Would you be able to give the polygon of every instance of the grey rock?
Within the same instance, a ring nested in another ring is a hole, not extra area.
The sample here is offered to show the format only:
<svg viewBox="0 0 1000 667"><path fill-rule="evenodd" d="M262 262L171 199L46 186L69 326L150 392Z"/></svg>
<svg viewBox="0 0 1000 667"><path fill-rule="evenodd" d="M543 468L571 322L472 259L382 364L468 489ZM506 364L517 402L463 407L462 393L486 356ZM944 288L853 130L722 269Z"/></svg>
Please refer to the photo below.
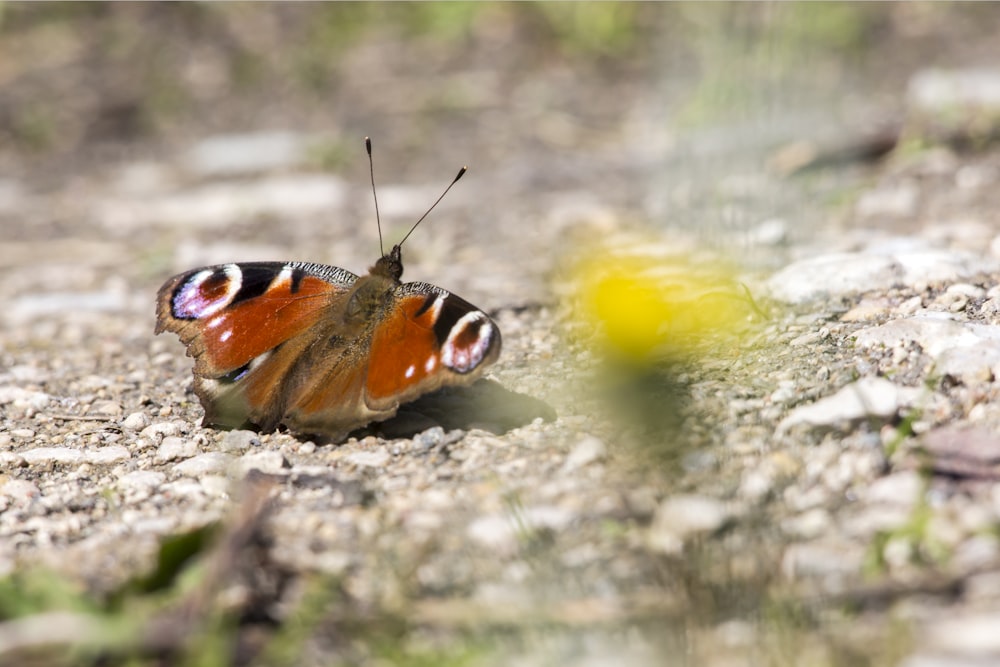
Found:
<svg viewBox="0 0 1000 667"><path fill-rule="evenodd" d="M566 459L562 468L563 472L570 472L594 463L604 460L607 455L607 448L604 442L598 438L588 435L583 438L575 445Z"/></svg>
<svg viewBox="0 0 1000 667"><path fill-rule="evenodd" d="M149 424L149 417L143 412L133 412L128 415L122 420L121 424L123 428L134 431L140 431L146 428Z"/></svg>
<svg viewBox="0 0 1000 667"><path fill-rule="evenodd" d="M797 261L774 274L766 283L766 287L774 298L788 303L801 304L822 299L841 297L851 294L888 289L899 283L910 286L963 279L996 266L996 262L965 252L928 249L908 249L890 252L835 253L822 255Z"/></svg>
<svg viewBox="0 0 1000 667"><path fill-rule="evenodd" d="M85 458L86 462L97 465L104 465L126 461L132 458L131 453L126 447L119 445L112 445L85 451Z"/></svg>
<svg viewBox="0 0 1000 667"><path fill-rule="evenodd" d="M100 401L96 401L90 405L90 412L94 414L111 416L115 417L119 416L123 413L123 409L121 403L117 401L105 400Z"/></svg>
<svg viewBox="0 0 1000 667"><path fill-rule="evenodd" d="M880 347L890 348L912 342L919 344L925 353L935 358L946 350L962 347L971 347L987 339L1000 331L978 330L967 324L955 321L949 314L928 314L892 320L884 324L859 330L854 335L856 345L863 348Z"/></svg>
<svg viewBox="0 0 1000 667"><path fill-rule="evenodd" d="M21 452L21 456L28 465L33 465L51 463L80 463L84 461L84 454L81 450L65 447L40 447Z"/></svg>
<svg viewBox="0 0 1000 667"><path fill-rule="evenodd" d="M927 483L917 471L911 470L905 470L879 478L869 485L863 495L865 502L871 505L891 505L912 508L919 502L926 489Z"/></svg>
<svg viewBox="0 0 1000 667"><path fill-rule="evenodd" d="M47 406L52 397L50 395L43 392L24 389L16 386L2 386L0 389L0 405L14 404L17 407L29 407L35 410L41 410Z"/></svg>
<svg viewBox="0 0 1000 667"><path fill-rule="evenodd" d="M891 256L848 253L823 255L798 261L777 272L767 281L766 286L774 298L790 303L804 303L824 298L888 287L896 281L902 267Z"/></svg>
<svg viewBox="0 0 1000 667"><path fill-rule="evenodd" d="M468 525L466 533L472 541L487 549L506 555L515 554L522 541L530 538L533 531L541 530L562 531L575 519L575 513L556 506L536 506L525 510L518 514L491 514L477 518Z"/></svg>
<svg viewBox="0 0 1000 667"><path fill-rule="evenodd" d="M252 431L244 430L232 430L225 433L219 443L218 447L220 451L230 453L242 453L253 447L259 446L260 442L258 434Z"/></svg>
<svg viewBox="0 0 1000 667"><path fill-rule="evenodd" d="M730 512L725 503L712 498L696 495L679 495L665 498L660 504L655 514L648 534L647 541L651 548L666 553L679 553L683 548L684 542L693 535L709 533L719 529L730 518Z"/></svg>
<svg viewBox="0 0 1000 667"><path fill-rule="evenodd" d="M166 476L163 472L144 470L138 470L126 474L117 480L117 486L123 490L138 490L149 491L163 484L166 480Z"/></svg>
<svg viewBox="0 0 1000 667"><path fill-rule="evenodd" d="M290 467L288 462L280 452L276 451L263 451L246 454L235 461L232 468L236 477L241 478L245 476L250 470L258 470L261 472L274 474L283 472Z"/></svg>
<svg viewBox="0 0 1000 667"><path fill-rule="evenodd" d="M953 117L959 112L964 117L970 113L1000 112L1000 70L994 68L934 69L920 70L910 78L907 90L907 100L910 108L942 118Z"/></svg>
<svg viewBox="0 0 1000 667"><path fill-rule="evenodd" d="M831 517L825 509L815 508L785 520L781 525L783 531L798 538L807 540L816 538L824 534L832 525Z"/></svg>
<svg viewBox="0 0 1000 667"><path fill-rule="evenodd" d="M140 436L152 441L156 441L167 436L178 436L182 431L180 425L176 422L172 421L170 422L155 422L142 429Z"/></svg>
<svg viewBox="0 0 1000 667"><path fill-rule="evenodd" d="M392 457L388 451L384 449L380 449L372 451L360 451L349 453L344 457L344 461L351 464L359 467L374 468L381 468L387 465L390 461Z"/></svg>
<svg viewBox="0 0 1000 667"><path fill-rule="evenodd" d="M233 456L220 452L207 452L192 457L173 466L173 469L177 474L196 477L213 474L225 474L233 461Z"/></svg>
<svg viewBox="0 0 1000 667"><path fill-rule="evenodd" d="M1000 612L993 611L975 612L970 610L964 613L950 614L946 617L938 618L926 628L923 636L929 646L939 651L959 656L993 656L995 660L1000 658L1000 633L996 632L1000 625Z"/></svg>
<svg viewBox="0 0 1000 667"><path fill-rule="evenodd" d="M175 436L168 436L163 438L159 446L155 455L155 460L162 463L184 458L192 457L198 453L198 447L196 442L192 440Z"/></svg>
<svg viewBox="0 0 1000 667"><path fill-rule="evenodd" d="M0 496L6 496L10 498L17 504L26 504L36 499L41 495L38 486L34 483L28 480L14 479L9 479L0 486Z"/></svg>
<svg viewBox="0 0 1000 667"><path fill-rule="evenodd" d="M782 436L794 427L804 425L810 427L831 427L842 424L849 424L857 420L869 417L888 418L896 414L900 407L909 400L905 395L912 392L905 392L890 381L879 377L866 377L844 387L831 396L825 397L811 404L798 407L791 411L778 425L775 435Z"/></svg>

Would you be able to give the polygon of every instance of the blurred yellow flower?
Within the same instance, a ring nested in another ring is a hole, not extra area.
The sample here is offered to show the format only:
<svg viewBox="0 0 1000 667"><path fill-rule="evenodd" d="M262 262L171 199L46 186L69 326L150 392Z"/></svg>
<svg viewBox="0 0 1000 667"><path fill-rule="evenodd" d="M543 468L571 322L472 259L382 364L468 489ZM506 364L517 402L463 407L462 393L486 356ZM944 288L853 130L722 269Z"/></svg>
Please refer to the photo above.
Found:
<svg viewBox="0 0 1000 667"><path fill-rule="evenodd" d="M746 288L736 278L735 270L721 259L667 252L662 243L631 242L588 249L574 265L570 279L573 289L575 314L588 330L595 333L610 355L634 362L654 362L660 359L674 359L696 353L698 346L708 338L733 333L759 311Z"/></svg>

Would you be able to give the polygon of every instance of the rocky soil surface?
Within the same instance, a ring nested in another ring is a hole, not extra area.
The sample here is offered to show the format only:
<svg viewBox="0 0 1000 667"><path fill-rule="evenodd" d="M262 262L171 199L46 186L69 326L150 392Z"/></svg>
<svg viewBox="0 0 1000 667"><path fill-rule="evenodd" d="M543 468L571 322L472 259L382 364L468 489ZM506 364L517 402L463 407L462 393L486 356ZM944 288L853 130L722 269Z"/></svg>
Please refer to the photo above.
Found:
<svg viewBox="0 0 1000 667"><path fill-rule="evenodd" d="M650 257L699 256L705 235L636 222L697 214L698 193L689 182L656 188L675 167L610 158L607 146L578 149L590 165L576 169L557 160L468 176L406 245L407 278L440 284L492 312L504 336L504 353L483 384L423 400L398 418L336 444L282 433L226 432L200 427L201 409L191 391L191 361L175 338L153 336L155 290L170 274L203 264L256 259L321 261L361 272L376 259L377 238L360 135L349 168L335 174L314 162L329 136L284 129L200 138L144 157L112 160L43 186L30 170L0 180L0 574L49 571L100 598L153 570L165 539L223 525L202 587L254 628L313 614L302 635L301 664L383 664L392 658L354 637L377 625L410 655L436 651L482 664L906 665L986 665L1000 659L1000 357L1000 148L986 140L973 152L946 131L938 147L896 151L875 164L835 165L818 177L734 164L717 192L738 203L796 191L787 214L739 226L744 282L757 305L733 333L706 337L680 362L622 369L608 362L596 334L578 321L570 295L576 277L562 268L580 240L624 248L637 237ZM411 175L374 134L383 219L391 237L418 217L453 173ZM652 151L670 142L647 118L622 131ZM845 174L854 186L848 204L805 206L800 198L843 187ZM0 625L0 653L30 643L29 625ZM52 623L50 636L75 638L71 624ZM544 191L524 202L511 194ZM614 183L605 198L594 183Z"/></svg>

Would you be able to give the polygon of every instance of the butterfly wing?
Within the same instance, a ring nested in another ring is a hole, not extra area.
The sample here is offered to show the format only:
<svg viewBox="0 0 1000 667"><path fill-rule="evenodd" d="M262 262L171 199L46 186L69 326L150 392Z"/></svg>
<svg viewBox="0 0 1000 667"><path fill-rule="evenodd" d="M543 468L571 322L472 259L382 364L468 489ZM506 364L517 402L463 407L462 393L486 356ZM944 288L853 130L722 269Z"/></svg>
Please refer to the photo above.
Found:
<svg viewBox="0 0 1000 667"><path fill-rule="evenodd" d="M329 358L321 364L313 364L312 380L298 392L283 421L297 430L342 435L369 422L384 420L394 415L400 405L441 387L468 384L479 378L500 353L501 341L499 330L485 313L453 294L425 283L399 284L392 292L385 307L372 316L371 325L366 333L339 350L337 359Z"/></svg>
<svg viewBox="0 0 1000 667"><path fill-rule="evenodd" d="M444 386L469 384L479 378L488 366L495 362L500 353L501 341L499 329L484 312L450 292L425 283L405 283L396 289L393 307L373 333L370 364L366 380L366 398L369 406L378 409L393 407Z"/></svg>
<svg viewBox="0 0 1000 667"><path fill-rule="evenodd" d="M306 263L255 262L207 267L183 273L167 281L158 293L156 332L169 331L176 333L187 347L187 353L195 359L195 389L206 411L205 423L233 427L248 422L273 429L282 412L282 385L306 344L303 334L322 322L336 302L349 292L358 276L337 267Z"/></svg>

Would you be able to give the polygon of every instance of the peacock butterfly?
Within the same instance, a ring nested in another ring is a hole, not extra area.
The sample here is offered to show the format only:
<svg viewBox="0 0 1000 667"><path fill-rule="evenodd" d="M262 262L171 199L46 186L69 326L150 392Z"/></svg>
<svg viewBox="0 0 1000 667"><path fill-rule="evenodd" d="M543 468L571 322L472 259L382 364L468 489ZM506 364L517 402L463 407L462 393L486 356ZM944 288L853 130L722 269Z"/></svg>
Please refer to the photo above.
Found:
<svg viewBox="0 0 1000 667"><path fill-rule="evenodd" d="M206 413L202 424L227 428L252 427L270 432L280 425L302 433L325 434L337 440L361 426L393 417L400 405L441 387L472 384L498 358L501 347L500 330L486 313L448 291L423 282L402 283L401 244L444 196L444 192L402 239L361 277L341 268L306 262L259 262L233 263L194 269L170 278L158 291L156 333L174 331L194 359L194 389ZM445 193L465 172L464 166ZM371 143L366 137L366 147L371 161Z"/></svg>

